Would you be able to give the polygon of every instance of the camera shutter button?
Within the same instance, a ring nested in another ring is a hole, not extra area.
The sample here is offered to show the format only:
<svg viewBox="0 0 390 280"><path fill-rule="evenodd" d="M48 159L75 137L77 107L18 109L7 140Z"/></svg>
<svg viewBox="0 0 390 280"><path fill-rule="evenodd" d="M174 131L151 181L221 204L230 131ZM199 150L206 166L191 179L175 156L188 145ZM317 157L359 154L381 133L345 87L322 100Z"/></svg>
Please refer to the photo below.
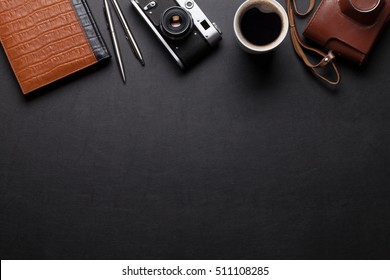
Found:
<svg viewBox="0 0 390 280"><path fill-rule="evenodd" d="M353 19L363 24L369 25L374 23L378 17L383 6L386 0L339 0L339 5L342 12Z"/></svg>
<svg viewBox="0 0 390 280"><path fill-rule="evenodd" d="M194 6L194 2L190 0L189 0L185 2L185 7L188 9L192 9Z"/></svg>

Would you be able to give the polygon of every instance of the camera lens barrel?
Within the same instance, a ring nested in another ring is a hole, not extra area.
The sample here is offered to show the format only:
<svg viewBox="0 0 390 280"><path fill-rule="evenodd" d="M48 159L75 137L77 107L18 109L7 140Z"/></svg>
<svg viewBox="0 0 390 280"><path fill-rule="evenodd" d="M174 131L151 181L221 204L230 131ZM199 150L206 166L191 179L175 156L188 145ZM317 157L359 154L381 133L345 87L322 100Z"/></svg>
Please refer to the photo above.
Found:
<svg viewBox="0 0 390 280"><path fill-rule="evenodd" d="M173 40L179 40L184 38L189 35L193 27L193 21L191 15L184 9L178 6L168 8L163 14L162 13L160 26L162 31L164 35Z"/></svg>

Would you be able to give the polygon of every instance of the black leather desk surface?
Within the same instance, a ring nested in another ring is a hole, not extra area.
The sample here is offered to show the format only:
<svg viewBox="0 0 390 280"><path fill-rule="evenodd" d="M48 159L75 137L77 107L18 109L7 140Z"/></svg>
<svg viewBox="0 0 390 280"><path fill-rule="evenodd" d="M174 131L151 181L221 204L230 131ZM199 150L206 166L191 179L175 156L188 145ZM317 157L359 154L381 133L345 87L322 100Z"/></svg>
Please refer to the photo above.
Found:
<svg viewBox="0 0 390 280"><path fill-rule="evenodd" d="M78 75L45 90L35 98L24 99L4 54L0 51L1 100L0 105L0 258L143 259L165 258L172 259L213 259L217 258L262 259L373 259L390 257L390 133L390 33L386 30L366 65L361 68L339 60L343 81L337 89L330 89L315 80L298 60L292 49L289 38L270 56L256 58L245 54L238 48L233 35L232 19L242 0L218 1L197 0L199 4L224 31L224 39L217 51L188 73L182 73L143 23L127 1L122 0L121 4L145 57L146 67L142 68L131 52L123 36L119 36L128 77L128 85L123 85L114 59L107 65ZM101 1L88 1L108 45L112 51L111 41L104 20Z"/></svg>

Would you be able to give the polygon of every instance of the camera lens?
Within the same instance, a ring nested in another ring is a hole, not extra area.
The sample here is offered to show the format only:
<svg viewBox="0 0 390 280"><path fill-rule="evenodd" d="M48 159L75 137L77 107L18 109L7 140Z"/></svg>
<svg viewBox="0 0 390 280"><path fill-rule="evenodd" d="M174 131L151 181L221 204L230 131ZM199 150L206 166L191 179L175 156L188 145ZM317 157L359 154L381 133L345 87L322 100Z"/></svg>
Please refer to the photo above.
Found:
<svg viewBox="0 0 390 280"><path fill-rule="evenodd" d="M171 7L165 11L162 15L161 22L161 28L164 34L168 37L174 40L182 39L188 35L192 31L193 23L191 15L187 11L180 7Z"/></svg>

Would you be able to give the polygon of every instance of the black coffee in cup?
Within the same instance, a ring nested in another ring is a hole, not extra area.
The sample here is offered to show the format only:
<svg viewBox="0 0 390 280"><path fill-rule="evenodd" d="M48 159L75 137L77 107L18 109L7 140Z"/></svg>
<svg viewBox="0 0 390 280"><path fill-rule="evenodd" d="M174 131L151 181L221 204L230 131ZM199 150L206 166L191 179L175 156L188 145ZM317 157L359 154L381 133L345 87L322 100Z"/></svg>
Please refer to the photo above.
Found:
<svg viewBox="0 0 390 280"><path fill-rule="evenodd" d="M264 46L262 45L267 45L273 42L280 36L282 29L282 21L280 17L277 13L273 12L267 13L260 11L258 8L254 7L244 13L241 20L241 30L244 37L250 42L255 45Z"/></svg>
<svg viewBox="0 0 390 280"><path fill-rule="evenodd" d="M287 35L289 26L287 13L281 4L275 0L247 0L238 8L234 18L234 31L239 44L242 49L248 53L257 54L264 53L273 50L281 44Z"/></svg>

